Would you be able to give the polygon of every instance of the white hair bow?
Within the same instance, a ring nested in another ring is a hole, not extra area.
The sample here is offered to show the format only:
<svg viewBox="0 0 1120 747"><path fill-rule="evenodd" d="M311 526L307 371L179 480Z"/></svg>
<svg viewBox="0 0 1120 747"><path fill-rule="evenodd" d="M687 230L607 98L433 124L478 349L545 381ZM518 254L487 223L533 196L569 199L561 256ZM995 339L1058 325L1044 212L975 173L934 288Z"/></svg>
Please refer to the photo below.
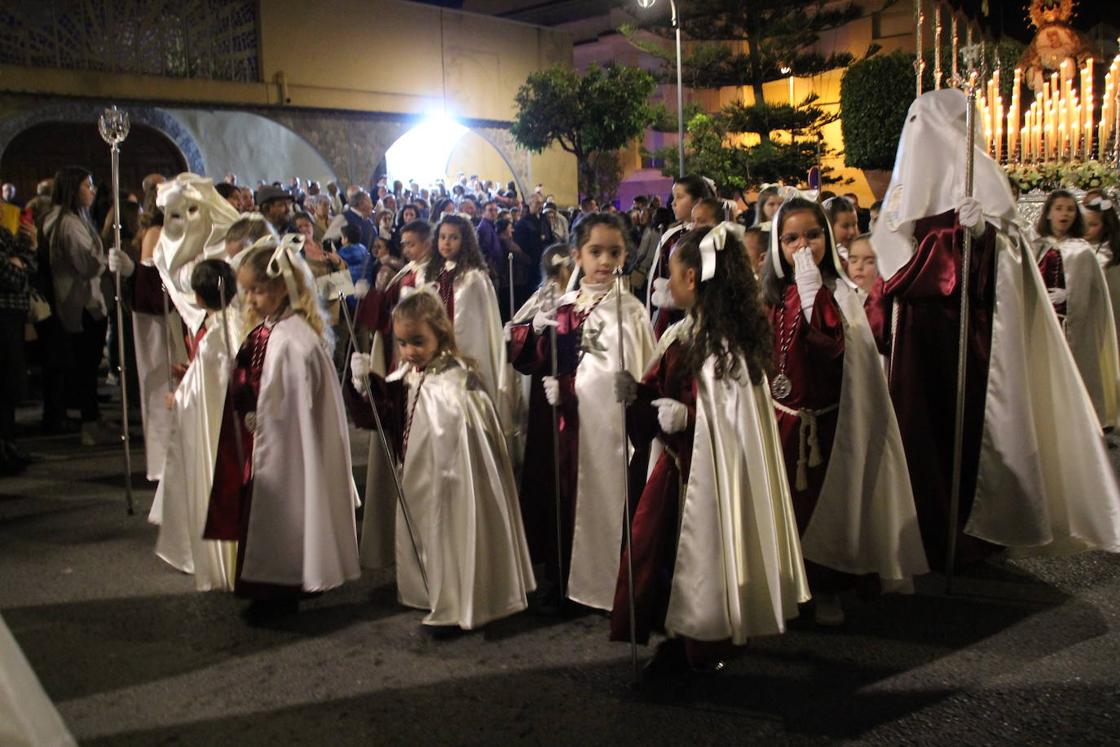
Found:
<svg viewBox="0 0 1120 747"><path fill-rule="evenodd" d="M305 237L301 234L285 234L279 241L266 267L267 275L271 278L282 277L287 289L290 301L294 302L298 297L298 289L295 282L294 271L294 266L304 245Z"/></svg>
<svg viewBox="0 0 1120 747"><path fill-rule="evenodd" d="M745 228L733 222L725 221L711 228L701 241L699 246L701 257L701 282L708 281L714 277L716 265L716 253L724 249L728 235L732 235L741 241L745 232Z"/></svg>
<svg viewBox="0 0 1120 747"><path fill-rule="evenodd" d="M1104 198L1098 197L1089 201L1087 205L1099 211L1104 212L1113 209L1113 204L1111 200Z"/></svg>

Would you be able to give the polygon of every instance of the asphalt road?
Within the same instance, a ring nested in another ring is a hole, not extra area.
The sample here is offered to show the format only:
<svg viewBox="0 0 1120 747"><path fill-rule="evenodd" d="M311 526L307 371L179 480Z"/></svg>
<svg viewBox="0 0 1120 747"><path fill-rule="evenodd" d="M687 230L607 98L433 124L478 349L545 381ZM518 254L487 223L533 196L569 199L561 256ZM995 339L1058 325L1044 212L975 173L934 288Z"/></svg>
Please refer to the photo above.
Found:
<svg viewBox="0 0 1120 747"><path fill-rule="evenodd" d="M419 628L420 613L397 606L391 573L375 573L306 603L298 616L272 629L248 628L237 614L244 602L222 593L195 593L191 579L170 569L152 554L156 531L145 519L153 491L136 472L138 514L125 516L118 448L80 449L76 437L28 438L23 444L42 458L24 476L0 480L0 610L71 730L82 744L548 744L813 743L838 741L871 744L1120 744L1120 557L1097 552L1066 558L993 561L960 578L950 598L936 575L919 580L915 595L846 600L849 621L840 631L821 630L806 615L784 636L756 641L720 674L690 677L638 691L631 688L628 647L607 641L606 620L595 614L560 620L523 614L451 640L433 640ZM355 435L354 451L362 463L367 435Z"/></svg>

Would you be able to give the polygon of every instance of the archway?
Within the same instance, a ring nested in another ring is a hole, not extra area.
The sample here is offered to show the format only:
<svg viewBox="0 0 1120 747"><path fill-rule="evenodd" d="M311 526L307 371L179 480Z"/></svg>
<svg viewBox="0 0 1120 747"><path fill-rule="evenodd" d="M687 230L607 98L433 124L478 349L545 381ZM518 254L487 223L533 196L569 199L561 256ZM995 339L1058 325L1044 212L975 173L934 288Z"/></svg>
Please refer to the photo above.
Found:
<svg viewBox="0 0 1120 747"><path fill-rule="evenodd" d="M432 116L409 129L387 149L383 163L384 172L391 183L398 179L407 184L411 178L424 185L430 184L436 179L447 179L449 184L461 173L467 176L476 175L483 180L490 180L503 187L509 182L515 182L520 193L524 194L523 179L505 153L486 137L470 127L446 117Z"/></svg>
<svg viewBox="0 0 1120 747"><path fill-rule="evenodd" d="M43 122L24 129L9 141L0 158L0 173L5 181L15 183L18 197L28 199L34 195L37 182L52 175L64 165L81 165L93 171L95 183L108 183L111 177L109 148L101 138L96 124L91 122ZM122 189L139 193L143 177L150 173L176 174L187 170L187 161L176 145L157 129L141 124L133 124L121 149L120 168L120 185Z"/></svg>

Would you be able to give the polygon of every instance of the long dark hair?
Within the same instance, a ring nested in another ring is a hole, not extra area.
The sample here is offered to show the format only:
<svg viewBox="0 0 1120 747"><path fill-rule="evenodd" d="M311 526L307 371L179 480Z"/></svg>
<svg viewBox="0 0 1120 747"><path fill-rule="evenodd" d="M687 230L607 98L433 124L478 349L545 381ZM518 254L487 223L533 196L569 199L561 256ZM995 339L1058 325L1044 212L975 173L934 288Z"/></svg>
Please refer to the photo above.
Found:
<svg viewBox="0 0 1120 747"><path fill-rule="evenodd" d="M770 250L776 253L783 271L783 276L778 278L773 266L773 258L768 256L763 275L763 287L765 302L771 307L781 307L784 302L785 289L793 280L793 268L786 260L781 250L780 241L783 224L790 215L805 211L813 213L820 227L824 231L825 243L825 253L819 266L823 277L839 278L839 269L834 266L832 238L828 218L820 204L803 198L795 197L782 204L777 215L778 223L771 227L771 233L777 233L779 240L778 248Z"/></svg>
<svg viewBox="0 0 1120 747"><path fill-rule="evenodd" d="M51 199L52 205L61 206L63 210L77 214L81 211L80 196L80 190L81 184L92 176L89 170L81 166L72 165L64 167L55 173Z"/></svg>
<svg viewBox="0 0 1120 747"><path fill-rule="evenodd" d="M1084 225L1076 199L1071 192L1063 189L1056 189L1048 195L1035 228L1040 236L1052 236L1053 232L1050 225L1049 213L1054 203L1059 199L1070 199L1074 204L1075 208L1073 221L1067 235L1072 238L1082 238L1084 234Z"/></svg>
<svg viewBox="0 0 1120 747"><path fill-rule="evenodd" d="M616 230L621 234L627 255L632 251L631 237L628 229L619 216L611 213L596 213L588 216L577 225L574 241L574 247L579 250L589 241L593 227L602 226Z"/></svg>
<svg viewBox="0 0 1120 747"><path fill-rule="evenodd" d="M1102 230L1101 243L1108 247L1111 252L1111 257L1108 262L1107 267L1114 267L1120 265L1120 218L1114 205L1107 209L1102 209L1101 205L1103 198L1097 198L1084 204L1084 209L1099 213L1102 223Z"/></svg>
<svg viewBox="0 0 1120 747"><path fill-rule="evenodd" d="M761 303L757 282L747 262L745 251L740 241L732 234L727 235L724 248L716 253L715 271L711 279L700 283L701 263L700 243L709 231L706 227L687 232L677 245L673 257L697 274L696 302L690 313L695 321L695 330L687 355L688 367L695 373L699 372L708 357L715 356L715 378L739 377L741 366L740 355L746 362L748 376L752 384L759 384L772 365L773 340L769 321Z"/></svg>
<svg viewBox="0 0 1120 747"><path fill-rule="evenodd" d="M703 199L716 196L714 191L710 184L701 176L694 174L689 174L678 178L674 182L675 185L680 185L688 195L692 197L695 203Z"/></svg>
<svg viewBox="0 0 1120 747"><path fill-rule="evenodd" d="M452 282L469 269L478 269L488 273L488 266L481 252L475 229L468 219L456 214L448 214L443 217L435 228L434 246L426 267L426 278L430 281L435 281L443 269L446 259L438 252L438 238L440 229L445 225L454 226L458 232L461 240L461 247L455 262L455 266L449 273Z"/></svg>

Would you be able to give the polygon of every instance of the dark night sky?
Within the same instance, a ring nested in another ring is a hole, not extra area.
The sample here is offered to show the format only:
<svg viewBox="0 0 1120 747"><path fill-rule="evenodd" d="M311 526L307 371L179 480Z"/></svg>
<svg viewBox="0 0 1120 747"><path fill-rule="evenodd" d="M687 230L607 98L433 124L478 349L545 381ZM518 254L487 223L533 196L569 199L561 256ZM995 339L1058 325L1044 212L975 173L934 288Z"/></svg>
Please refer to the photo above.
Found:
<svg viewBox="0 0 1120 747"><path fill-rule="evenodd" d="M1029 0L988 0L989 13L986 22L996 36L1005 34L1025 43L1033 37L1034 30L1030 25L1028 14ZM1120 3L1115 0L1081 0L1075 9L1074 26L1086 34L1103 22L1113 27L1120 26ZM970 15L975 17L980 16L979 10L983 0L962 0L958 5L963 6Z"/></svg>

